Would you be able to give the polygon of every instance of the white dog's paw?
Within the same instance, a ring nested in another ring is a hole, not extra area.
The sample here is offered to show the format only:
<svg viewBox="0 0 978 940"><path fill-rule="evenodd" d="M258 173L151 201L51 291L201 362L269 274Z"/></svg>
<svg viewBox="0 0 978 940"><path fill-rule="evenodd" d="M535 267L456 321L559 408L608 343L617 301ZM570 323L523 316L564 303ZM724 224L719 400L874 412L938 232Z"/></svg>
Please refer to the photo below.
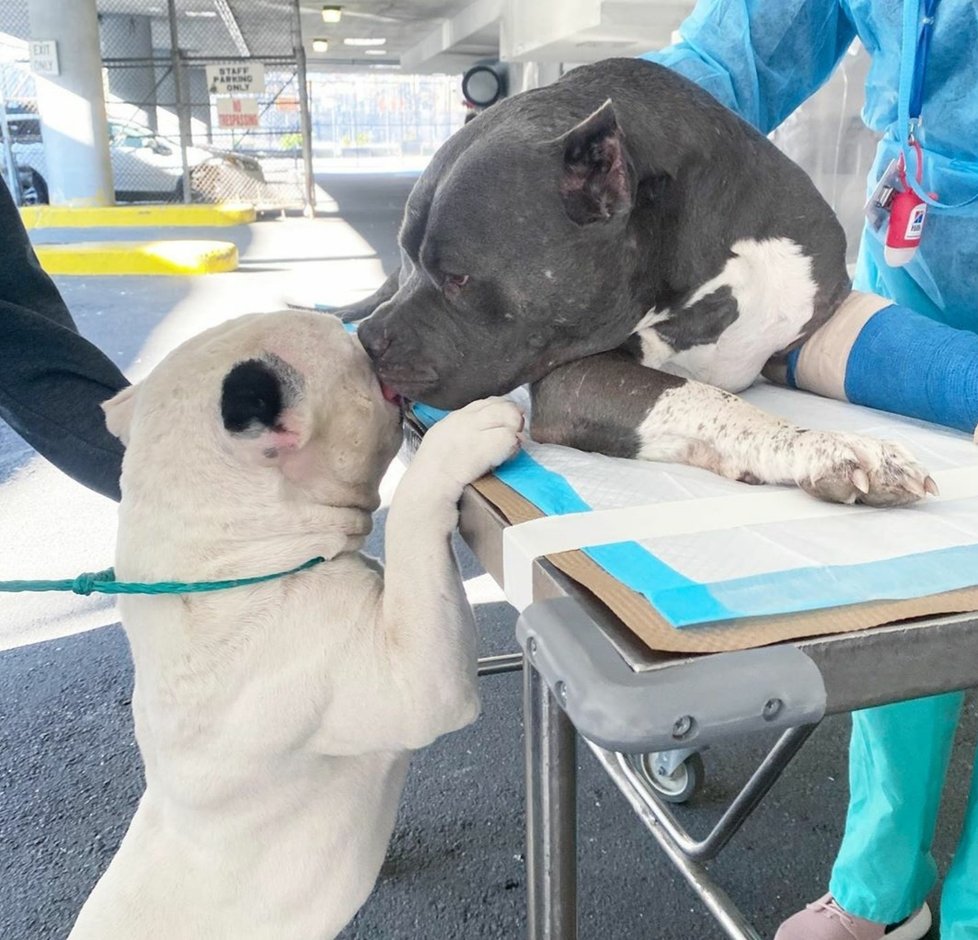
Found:
<svg viewBox="0 0 978 940"><path fill-rule="evenodd" d="M418 455L426 454L428 459L437 460L439 470L463 486L475 481L516 454L520 446L519 435L524 425L524 416L515 404L505 398L491 398L474 402L446 417L427 432Z"/></svg>
<svg viewBox="0 0 978 940"><path fill-rule="evenodd" d="M899 444L854 435L807 431L802 433L795 442L799 450L796 481L801 488L820 499L832 502L865 504L873 506L900 506L915 502L928 494L937 495L938 490L935 482L906 449Z"/></svg>

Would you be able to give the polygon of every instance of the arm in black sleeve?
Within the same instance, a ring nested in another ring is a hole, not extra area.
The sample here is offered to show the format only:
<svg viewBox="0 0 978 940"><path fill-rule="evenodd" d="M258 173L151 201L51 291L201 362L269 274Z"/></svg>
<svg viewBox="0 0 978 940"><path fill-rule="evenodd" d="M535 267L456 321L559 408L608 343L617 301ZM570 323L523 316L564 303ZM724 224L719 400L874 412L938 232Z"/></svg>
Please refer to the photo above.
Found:
<svg viewBox="0 0 978 940"><path fill-rule="evenodd" d="M54 465L79 482L118 501L123 446L106 428L100 404L129 384L122 372L96 347L80 335L54 283L41 268L6 185L0 184L0 418Z"/></svg>

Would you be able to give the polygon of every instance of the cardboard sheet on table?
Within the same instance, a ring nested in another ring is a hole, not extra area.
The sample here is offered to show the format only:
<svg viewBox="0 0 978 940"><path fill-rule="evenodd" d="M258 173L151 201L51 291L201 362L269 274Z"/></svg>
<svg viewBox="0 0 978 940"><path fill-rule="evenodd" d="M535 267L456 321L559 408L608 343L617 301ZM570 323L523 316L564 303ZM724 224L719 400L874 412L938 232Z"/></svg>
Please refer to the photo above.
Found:
<svg viewBox="0 0 978 940"><path fill-rule="evenodd" d="M704 625L679 630L667 623L643 597L628 588L580 551L570 551L547 557L555 566L595 595L650 649L668 652L708 653L753 648L793 639L850 632L913 618L978 610L978 587L907 600L873 602L777 616L739 619L735 622ZM487 477L475 484L475 488L512 524L540 518L542 513L507 485L494 477Z"/></svg>
<svg viewBox="0 0 978 940"><path fill-rule="evenodd" d="M641 543L656 556L706 582L708 573L718 571L715 581L756 573L762 583L776 584L782 569L817 570L819 565L842 565L919 553L949 545L978 544L977 501L973 499L926 506L926 518L906 511L865 513L850 537L838 531L837 524L785 523L770 527L746 527L703 534L691 540L669 539ZM699 652L747 648L788 639L863 629L898 620L978 609L978 588L959 578L960 589L904 599L878 599L860 603L838 603L793 613L772 612L770 616L747 616L675 628L641 595L628 588L580 550L550 556L555 565L598 596L638 636L652 648L666 651ZM899 440L933 471L973 466L978 476L978 450L966 436L917 422L762 384L746 392L745 397L760 407L805 425ZM532 448L537 460L565 477L593 508L713 495L739 486L702 471L600 457L562 448ZM482 480L476 488L514 524L542 516L533 504L499 479ZM710 553L703 555L703 539L709 539ZM785 549L797 557L784 560Z"/></svg>

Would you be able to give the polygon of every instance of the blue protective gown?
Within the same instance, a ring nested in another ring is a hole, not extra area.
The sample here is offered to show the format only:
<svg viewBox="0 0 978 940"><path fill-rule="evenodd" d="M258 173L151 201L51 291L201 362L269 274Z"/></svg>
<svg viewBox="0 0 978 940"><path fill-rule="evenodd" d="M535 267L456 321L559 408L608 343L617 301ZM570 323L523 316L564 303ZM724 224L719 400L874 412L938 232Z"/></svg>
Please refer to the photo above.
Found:
<svg viewBox="0 0 978 940"><path fill-rule="evenodd" d="M869 180L869 190L899 151L902 133L896 125L904 5L898 0L702 0L680 28L681 43L643 57L670 67L693 80L764 133L768 133L824 83L856 36L872 56L863 114L866 125L883 136ZM877 922L894 923L922 905L938 878L931 845L962 695L950 694L854 713L850 763L850 804L843 841L829 888L846 911ZM945 203L962 202L978 192L978 1L940 0L925 76L920 140L925 150L925 186ZM952 326L978 332L978 204L959 210L929 209L923 240L912 263L903 268L892 269L883 261L881 235L863 231L854 287L876 293ZM978 771L976 767L963 833L942 893L942 940L978 940Z"/></svg>

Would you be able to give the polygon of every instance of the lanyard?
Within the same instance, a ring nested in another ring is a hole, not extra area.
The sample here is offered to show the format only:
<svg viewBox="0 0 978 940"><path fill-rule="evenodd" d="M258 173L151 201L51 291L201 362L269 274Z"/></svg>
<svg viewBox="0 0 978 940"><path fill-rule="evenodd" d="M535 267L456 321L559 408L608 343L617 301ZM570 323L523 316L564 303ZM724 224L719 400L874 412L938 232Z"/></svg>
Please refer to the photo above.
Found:
<svg viewBox="0 0 978 940"><path fill-rule="evenodd" d="M907 174L907 184L919 198L931 207L949 209L963 208L978 200L978 193L965 201L955 204L945 204L930 196L919 181L922 173L922 153L916 140L916 131L921 122L924 77L937 7L939 0L903 0L903 25L898 102L898 123L903 138L901 144L904 163L908 170L916 165L916 172Z"/></svg>
<svg viewBox="0 0 978 940"><path fill-rule="evenodd" d="M919 33L915 46L915 51L912 69L912 82L909 103L909 117L911 124L911 135L919 123L922 108L923 86L923 78L926 71L928 54L933 31L936 12L939 0L923 0L923 16L917 15L919 22Z"/></svg>

